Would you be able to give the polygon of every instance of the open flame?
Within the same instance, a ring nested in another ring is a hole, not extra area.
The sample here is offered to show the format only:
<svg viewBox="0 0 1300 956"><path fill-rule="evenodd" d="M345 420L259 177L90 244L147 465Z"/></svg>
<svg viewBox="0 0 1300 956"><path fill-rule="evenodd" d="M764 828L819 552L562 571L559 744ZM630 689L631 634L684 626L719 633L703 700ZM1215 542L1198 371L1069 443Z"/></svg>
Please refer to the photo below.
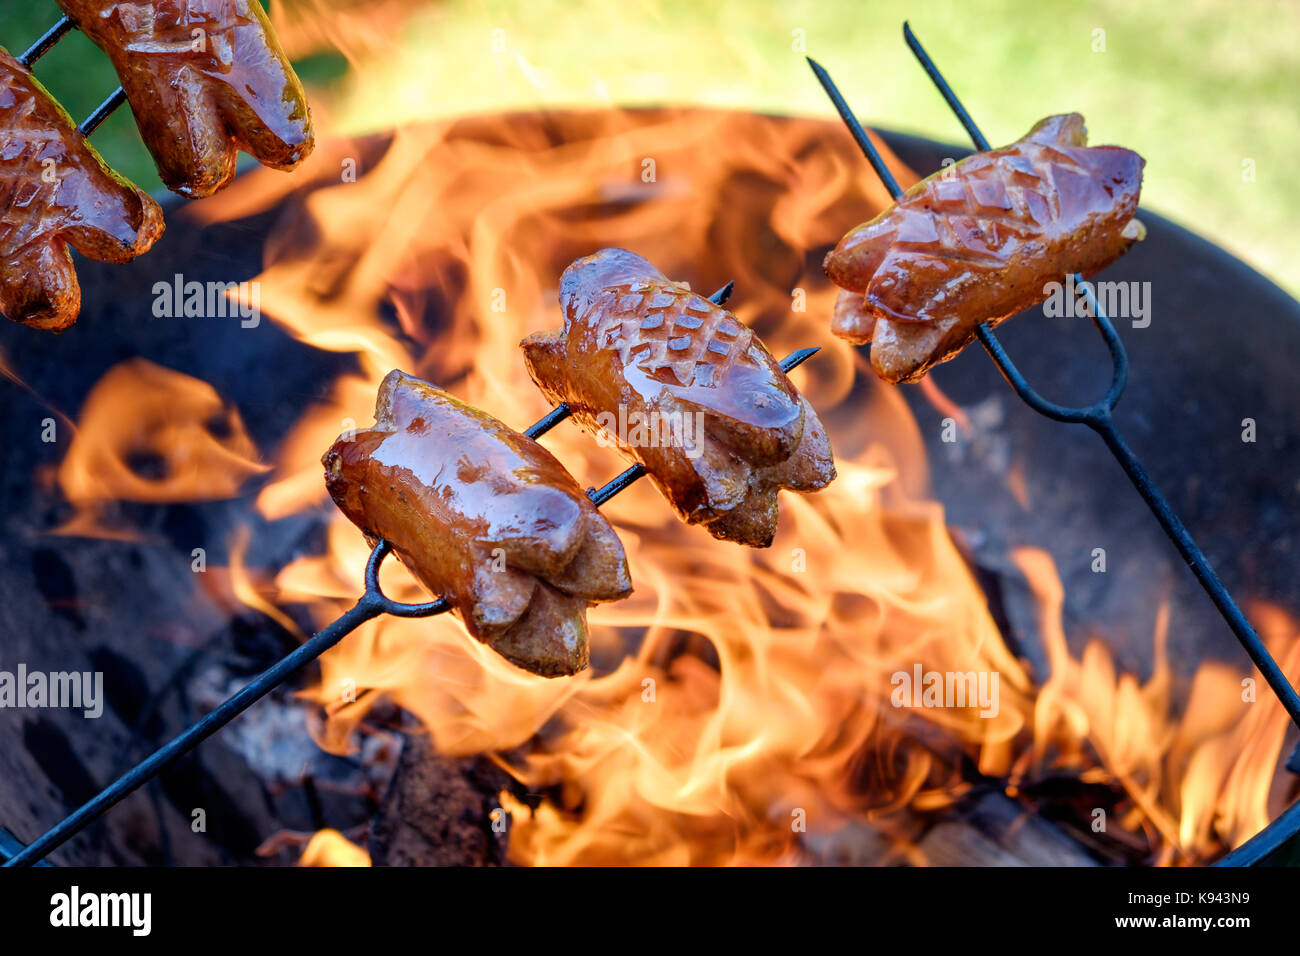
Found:
<svg viewBox="0 0 1300 956"><path fill-rule="evenodd" d="M772 549L757 552L719 542L679 522L647 482L634 486L604 507L625 544L636 590L631 599L590 611L594 669L572 679L544 680L519 671L471 639L453 617L372 620L322 659L321 682L306 693L325 710L318 743L343 752L377 700L386 697L416 716L444 754L492 753L526 791L543 797L535 811L507 792L511 858L520 863L766 863L815 860L828 837L866 827L883 839L887 860L926 861L916 847L920 817L954 804L971 788L969 767L1018 794L1043 775L1065 773L1115 792L1113 826L1146 841L1158 863L1201 862L1250 836L1278 811L1286 795L1274 777L1286 730L1285 713L1266 688L1245 701L1240 671L1210 662L1200 668L1183 713L1177 714L1160 619L1157 665L1146 681L1118 671L1100 639L1076 659L1065 644L1060 580L1044 552L1016 554L1039 600L1052 672L1035 675L1009 651L928 487L922 441L898 390L874 382L858 352L826 334L834 293L820 275L818 251L889 201L842 131L823 122L708 110L597 110L440 121L399 127L390 140L327 138L293 179L259 169L183 215L197 221L239 218L288 200L258 278L265 315L312 348L355 355L356 364L280 443L255 505L267 522L314 510L330 523L326 550L283 567L269 592L233 567L235 593L262 611L305 602L319 626L339 615L362 590L367 544L327 500L318 458L340 431L368 423L381 376L395 367L429 380L521 429L548 409L525 373L518 341L559 321L555 285L568 262L607 245L631 248L704 293L735 279L732 307L778 354L816 343L824 352L791 376L825 419L840 478L816 496L783 495L781 528ZM264 468L237 418L206 385L138 360L112 369L94 390L58 479L69 500L87 510L109 500L169 501L231 496ZM997 706L897 707L898 673L997 674ZM384 46L360 27L388 22L356 8L330 21L301 1L281 24L291 51L349 35L355 57ZM565 424L543 440L583 483L597 486L626 466L615 453ZM1292 676L1300 673L1296 624L1279 609L1261 609L1262 630ZM328 830L306 847L303 863L364 862L364 852ZM388 563L384 588L397 599L426 600L395 562ZM147 480L130 463L143 454L161 457L160 474ZM917 178L878 143L904 186Z"/></svg>
<svg viewBox="0 0 1300 956"><path fill-rule="evenodd" d="M299 866L312 867L367 867L371 865L368 853L337 830L325 829L314 834L306 844L299 861Z"/></svg>
<svg viewBox="0 0 1300 956"><path fill-rule="evenodd" d="M518 340L559 320L554 285L569 260L605 244L632 247L704 290L736 278L735 309L779 354L812 342L826 349L794 378L827 419L841 477L821 494L784 497L781 531L767 552L726 546L678 522L649 486L637 486L605 506L626 544L637 590L630 600L591 610L594 671L559 683L526 676L471 640L454 619L375 621L326 657L313 697L327 709L321 745L341 750L381 694L415 714L444 753L492 752L529 792L547 794L535 812L506 792L512 858L523 863L729 863L809 860L809 837L866 824L886 838L891 857L917 861L915 815L951 805L969 789L962 759L1015 792L1043 774L1067 772L1115 790L1116 825L1146 839L1160 862L1200 861L1256 832L1283 794L1270 792L1286 718L1271 695L1243 703L1237 673L1217 663L1202 667L1186 718L1174 714L1170 674L1162 659L1146 682L1118 672L1100 640L1075 660L1064 643L1060 582L1044 553L1017 555L1041 602L1052 673L1032 676L1007 648L936 504L926 499L926 465L915 425L897 391L859 378L860 357L824 332L832 297L810 253L887 201L843 140L822 123L707 111L606 112L550 116L547 133L520 116L400 128L385 151L374 143L334 144L268 249L261 294L269 316L314 348L355 353L360 371L336 381L330 401L303 414L257 503L267 519L325 505L318 456L339 431L367 421L378 381L393 366L416 373L523 428L547 409L522 371ZM323 624L359 592L367 547L351 526L334 516L328 553L298 560L278 575L279 601L311 602ZM923 672L997 674L997 707L896 708L896 674L918 666ZM544 440L584 483L599 484L624 466L614 455L567 425ZM279 180L255 173L205 211L236 216L278 198ZM374 154L355 183L338 180L336 162ZM402 571L392 571L397 593L420 598ZM1294 648L1293 630L1278 624L1275 645ZM338 690L353 683L367 692L348 700Z"/></svg>
<svg viewBox="0 0 1300 956"><path fill-rule="evenodd" d="M1133 802L1122 825L1147 831L1162 863L1205 861L1251 837L1269 822L1285 794L1274 776L1290 721L1284 708L1257 676L1246 678L1235 668L1211 661L1199 665L1180 720L1173 712L1173 683L1165 651L1169 608L1162 606L1157 619L1155 667L1145 684L1133 675L1118 673L1105 643L1093 639L1077 661L1068 652L1062 621L1064 594L1056 569L1045 552L1023 548L1016 556L1041 605L1042 628L1052 671L1038 693L1033 716L1034 747L1023 754L1017 769L1024 772L1047 758L1087 779L1120 786ZM1293 620L1278 608L1262 606L1253 609L1263 637L1287 674L1300 674L1300 645Z"/></svg>
<svg viewBox="0 0 1300 956"><path fill-rule="evenodd" d="M58 530L63 534L108 537L132 536L130 531L117 522L111 506L116 502L169 503L234 498L250 477L267 473L235 407L224 401L208 383L137 357L115 365L98 380L85 400L69 449L57 471L56 481L65 498L76 508L74 516Z"/></svg>

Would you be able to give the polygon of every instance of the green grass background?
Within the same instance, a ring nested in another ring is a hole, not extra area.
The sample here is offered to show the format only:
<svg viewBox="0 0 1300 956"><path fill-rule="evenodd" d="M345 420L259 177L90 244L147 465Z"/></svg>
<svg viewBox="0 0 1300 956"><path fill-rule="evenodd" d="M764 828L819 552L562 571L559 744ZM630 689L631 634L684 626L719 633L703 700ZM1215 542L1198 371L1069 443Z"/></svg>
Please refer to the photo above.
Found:
<svg viewBox="0 0 1300 956"><path fill-rule="evenodd" d="M1072 109L1085 113L1093 142L1129 145L1147 158L1144 203L1218 242L1300 296L1300 182L1292 171L1300 134L1300 3L1295 0L969 0L946 2L767 0L560 0L556 3L448 0L418 4L417 16L385 36L377 15L366 43L377 60L362 74L339 77L342 59L325 54L299 64L308 87L331 86L337 123L351 132L448 113L609 101L617 103L696 103L829 116L830 108L795 47L795 30L802 31L806 51L827 65L866 122L962 144L964 135L901 42L901 22L908 19L995 145L1017 138L1040 116ZM39 64L37 74L79 119L90 111L117 83L106 60L84 37L74 32ZM121 109L93 138L110 163L148 189L160 188L127 111ZM18 53L58 16L53 0L9 0L0 14L0 43ZM286 8L330 5L329 0L281 0ZM1105 52L1093 52L1098 29L1105 32ZM1244 160L1253 161L1254 182L1243 179ZM334 0L355 10L358 0Z"/></svg>

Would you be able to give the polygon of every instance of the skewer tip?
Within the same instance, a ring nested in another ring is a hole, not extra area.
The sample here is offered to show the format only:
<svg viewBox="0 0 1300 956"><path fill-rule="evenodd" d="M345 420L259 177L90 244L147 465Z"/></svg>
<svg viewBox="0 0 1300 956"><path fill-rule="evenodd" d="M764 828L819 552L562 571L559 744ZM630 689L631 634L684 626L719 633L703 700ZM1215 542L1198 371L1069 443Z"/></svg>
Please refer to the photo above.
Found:
<svg viewBox="0 0 1300 956"><path fill-rule="evenodd" d="M800 349L792 353L780 362L783 371L788 372L792 370L806 361L822 349L820 346Z"/></svg>
<svg viewBox="0 0 1300 956"><path fill-rule="evenodd" d="M716 305L723 305L729 300L734 290L735 282L732 280L708 298Z"/></svg>
<svg viewBox="0 0 1300 956"><path fill-rule="evenodd" d="M913 51L914 55L923 60L927 59L928 57L915 34L911 28L909 22L905 20L903 24L903 35L906 45Z"/></svg>

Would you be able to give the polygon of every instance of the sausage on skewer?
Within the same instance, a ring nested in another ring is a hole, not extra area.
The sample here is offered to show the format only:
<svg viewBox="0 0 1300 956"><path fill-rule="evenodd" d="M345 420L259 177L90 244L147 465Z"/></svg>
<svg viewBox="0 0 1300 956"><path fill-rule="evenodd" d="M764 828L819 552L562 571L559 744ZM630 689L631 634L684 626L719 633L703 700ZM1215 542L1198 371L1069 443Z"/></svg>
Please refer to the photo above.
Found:
<svg viewBox="0 0 1300 956"><path fill-rule="evenodd" d="M825 259L825 272L841 289L832 318L832 332L852 342L871 345L871 364L880 377L894 383L916 381L932 366L949 359L973 340L976 327L985 322L996 324L1047 299L1052 282L1061 283L1071 272L1089 276L1106 267L1146 234L1137 212L1144 160L1132 150L1112 146L1088 147L1083 117L1076 113L1045 118L1020 140L1000 150L974 154L912 186L891 208L847 233Z"/></svg>
<svg viewBox="0 0 1300 956"><path fill-rule="evenodd" d="M622 599L632 592L626 557L616 533L561 464L535 441L421 380L393 370L380 385L373 427L340 437L322 458L328 491L343 512L373 543L382 537L431 594L446 596L472 635L520 667L547 677L573 674L589 665L586 614L588 604Z"/></svg>
<svg viewBox="0 0 1300 956"><path fill-rule="evenodd" d="M77 321L82 296L69 246L91 259L116 263L126 262L148 250L165 229L161 208L151 197L109 168L71 119L26 67L0 48L0 312L10 319L40 329L63 331Z"/></svg>
<svg viewBox="0 0 1300 956"><path fill-rule="evenodd" d="M728 311L665 277L644 258L622 249L607 249L572 263L561 278L560 297L564 312L563 329L531 335L521 343L531 376L552 402L567 402L578 422L592 432L609 435L626 455L641 464L677 513L689 523L702 524L713 536L758 547L771 545L778 521L777 491L784 488L807 492L826 486L835 476L830 446L819 418L759 339Z"/></svg>

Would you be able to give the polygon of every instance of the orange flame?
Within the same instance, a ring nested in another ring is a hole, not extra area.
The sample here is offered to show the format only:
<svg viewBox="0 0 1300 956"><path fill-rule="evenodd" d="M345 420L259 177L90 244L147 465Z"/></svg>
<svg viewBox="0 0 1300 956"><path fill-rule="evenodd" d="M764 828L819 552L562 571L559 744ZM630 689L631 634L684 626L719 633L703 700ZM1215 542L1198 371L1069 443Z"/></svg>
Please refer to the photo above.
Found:
<svg viewBox="0 0 1300 956"><path fill-rule="evenodd" d="M1086 780L1118 783L1134 802L1128 825L1154 828L1158 837L1161 862L1189 862L1211 858L1223 848L1238 845L1269 823L1273 780L1290 721L1280 701L1265 686L1254 694L1257 677L1243 678L1236 669L1214 662L1200 664L1180 722L1173 712L1173 683L1166 653L1168 606L1162 603L1157 617L1155 662L1150 678L1143 684L1132 674L1117 674L1110 652L1100 640L1090 640L1081 659L1071 657L1062 623L1064 592L1050 556L1036 549L1022 549L1015 556L1041 603L1041 625L1050 659L1050 676L1038 693L1034 710L1034 745L1017 767L1024 773L1033 761L1051 760L1055 765L1076 768ZM1300 674L1300 646L1293 621L1277 608L1263 607L1259 615L1270 648L1293 679Z"/></svg>
<svg viewBox="0 0 1300 956"><path fill-rule="evenodd" d="M71 444L57 471L57 483L68 501L77 507L77 515L60 529L60 533L93 536L130 534L105 523L104 505L120 501L159 503L211 500L235 497L248 479L270 469L257 461L257 450L245 430L237 408L224 402L209 384L139 358L123 361L104 374L87 396Z"/></svg>
<svg viewBox="0 0 1300 956"><path fill-rule="evenodd" d="M371 863L367 851L349 840L336 829L324 829L313 835L304 849L298 865L306 867L369 867Z"/></svg>
<svg viewBox="0 0 1300 956"><path fill-rule="evenodd" d="M386 148L374 142L332 145L331 155L376 156L357 182L343 182L325 165L269 247L261 294L265 311L297 338L318 348L355 353L361 372L337 380L330 401L307 411L283 444L258 508L271 519L325 502L317 457L339 431L367 421L378 379L393 366L427 377L521 428L546 408L523 373L517 343L526 333L558 323L554 285L568 260L605 244L629 245L702 288L738 280L733 306L780 353L812 341L826 350L794 378L827 419L841 477L817 496L786 496L780 534L768 552L732 548L678 523L650 487L638 485L605 506L627 547L637 589L631 600L591 610L595 671L564 682L535 680L470 640L455 619L374 621L322 661L322 683L310 693L328 713L319 742L340 751L381 694L418 716L444 753L524 751L500 762L530 791L554 794L534 813L507 794L513 860L529 863L729 863L809 859L810 837L868 823L900 854L914 860L915 815L951 805L969 788L957 766L964 754L985 774L1023 785L1048 768L1108 784L1119 794L1117 826L1146 838L1164 862L1203 859L1250 834L1261 822L1284 727L1268 700L1247 714L1204 700L1237 678L1219 664L1203 667L1187 719L1179 724L1163 663L1145 684L1117 671L1103 645L1094 641L1079 661L1066 649L1055 570L1041 553L1018 556L1041 596L1052 670L1040 688L1007 649L936 505L925 500L927 476L920 438L898 391L858 379L860 359L823 329L833 296L805 255L886 201L841 139L820 123L704 111L608 112L555 115L546 138L527 119L471 120L400 129ZM278 575L279 600L312 603L322 624L360 591L367 548L353 527L336 517L326 554L296 561ZM998 712L982 717L978 707L899 709L892 696L896 674L915 665L927 672L996 673L1000 679ZM615 455L566 425L544 441L585 483L599 483L623 467ZM257 173L208 207L209 215L240 215L278 197L279 182ZM400 570L387 586L414 600L420 594ZM1242 737L1267 726L1267 743L1242 749ZM642 182L641 158L654 154L658 174Z"/></svg>

